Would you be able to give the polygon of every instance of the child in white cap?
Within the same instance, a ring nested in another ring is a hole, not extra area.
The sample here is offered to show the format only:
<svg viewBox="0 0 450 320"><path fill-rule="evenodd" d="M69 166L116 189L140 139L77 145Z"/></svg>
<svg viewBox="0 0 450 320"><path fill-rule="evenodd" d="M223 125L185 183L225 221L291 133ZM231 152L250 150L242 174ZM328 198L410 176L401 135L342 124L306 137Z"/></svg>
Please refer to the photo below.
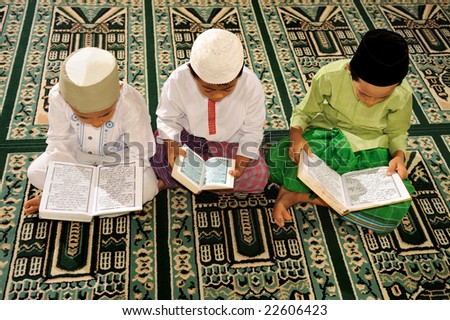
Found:
<svg viewBox="0 0 450 320"><path fill-rule="evenodd" d="M251 70L244 66L244 53L240 39L231 32L220 29L210 29L199 35L192 46L189 62L182 65L172 72L163 87L157 111L157 151L151 161L157 175L163 181L166 188L171 188L181 186L170 176L176 156L185 154L179 147L185 144L206 159L213 156L222 156L236 159L236 168L230 172L235 178L234 193L241 197L249 193L258 193L263 191L268 179L268 168L260 151L266 114L265 109L265 96L263 88L258 78Z"/></svg>
<svg viewBox="0 0 450 320"><path fill-rule="evenodd" d="M30 181L36 188L43 189L45 178L46 169L50 161L62 161L86 164L96 164L139 160L144 167L143 203L152 199L158 192L158 181L148 159L154 154L154 138L151 126L151 122L146 103L141 94L129 85L119 81L117 62L114 56L106 50L92 47L87 47L76 51L66 58L61 67L59 83L52 88L49 94L49 108L48 117L49 127L46 150L29 166L28 175ZM24 213L32 213L38 210L40 202L40 196L24 202Z"/></svg>
<svg viewBox="0 0 450 320"><path fill-rule="evenodd" d="M302 149L309 153L314 153L340 174L351 171L379 166L389 166L388 175L397 172L403 180L410 193L415 190L407 178L408 173L405 164L406 140L412 112L412 91L406 79L409 62L407 43L400 35L392 31L377 29L366 33L352 59L346 59L333 62L320 69L313 79L309 92L293 112L290 125L290 136L283 139L269 151L267 160L270 170L270 180L279 183L281 187L272 213L275 222L280 226L293 219L287 210L296 203L305 202L326 206L323 200L312 194L310 189L297 178L297 164ZM411 201L351 213L341 218L369 229L371 233L386 234L396 229L410 208Z"/></svg>

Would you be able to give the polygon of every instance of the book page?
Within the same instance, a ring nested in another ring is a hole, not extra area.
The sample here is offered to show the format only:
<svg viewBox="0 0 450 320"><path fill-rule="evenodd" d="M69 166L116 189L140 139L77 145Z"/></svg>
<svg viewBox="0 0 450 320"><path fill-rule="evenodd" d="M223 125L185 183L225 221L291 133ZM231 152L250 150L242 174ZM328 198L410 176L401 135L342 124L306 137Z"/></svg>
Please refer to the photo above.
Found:
<svg viewBox="0 0 450 320"><path fill-rule="evenodd" d="M326 189L343 203L344 203L344 196L341 181L341 176L335 171L331 168L322 160L314 154L310 158L304 151L303 156L303 163L307 171Z"/></svg>
<svg viewBox="0 0 450 320"><path fill-rule="evenodd" d="M226 185L229 176L228 169L231 165L231 159L221 158L211 158L206 161L205 178L204 185L213 184L221 184Z"/></svg>
<svg viewBox="0 0 450 320"><path fill-rule="evenodd" d="M398 188L394 180L393 176L386 176L387 168L386 166L348 173L343 176L344 187L347 188L349 204L352 206L369 203L378 203L381 201L385 202L400 197L401 193Z"/></svg>
<svg viewBox="0 0 450 320"><path fill-rule="evenodd" d="M54 163L54 166L50 165L48 170L51 170L50 181L49 180L50 186L48 190L45 206L45 210L61 210L71 212L88 212L89 206L89 200L94 169L93 167L80 166L73 164Z"/></svg>
<svg viewBox="0 0 450 320"><path fill-rule="evenodd" d="M135 182L137 177L136 166L131 164L121 164L118 165L99 167L99 170L96 207L95 211L98 212L107 210L124 208L124 210L136 206L136 196L137 192L135 186Z"/></svg>
<svg viewBox="0 0 450 320"><path fill-rule="evenodd" d="M183 161L181 165L180 171L185 175L197 185L202 186L203 184L203 173L205 164L203 160L200 156L190 149L186 148L185 150L187 155Z"/></svg>

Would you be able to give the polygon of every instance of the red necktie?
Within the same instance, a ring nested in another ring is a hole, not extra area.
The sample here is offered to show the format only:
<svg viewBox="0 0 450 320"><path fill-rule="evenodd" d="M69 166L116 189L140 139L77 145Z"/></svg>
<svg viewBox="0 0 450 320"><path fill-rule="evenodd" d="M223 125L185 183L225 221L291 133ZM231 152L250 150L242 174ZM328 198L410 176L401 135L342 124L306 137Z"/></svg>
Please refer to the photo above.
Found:
<svg viewBox="0 0 450 320"><path fill-rule="evenodd" d="M208 100L208 122L209 134L212 135L216 134L216 117L215 106L215 102L211 100Z"/></svg>

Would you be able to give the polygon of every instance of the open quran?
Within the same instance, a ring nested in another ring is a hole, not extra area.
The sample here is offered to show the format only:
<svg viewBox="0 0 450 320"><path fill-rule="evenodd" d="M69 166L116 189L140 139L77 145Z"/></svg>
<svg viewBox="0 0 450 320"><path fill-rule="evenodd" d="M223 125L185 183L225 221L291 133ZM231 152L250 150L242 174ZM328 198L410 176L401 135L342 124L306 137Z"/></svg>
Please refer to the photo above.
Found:
<svg viewBox="0 0 450 320"><path fill-rule="evenodd" d="M89 222L94 216L103 215L117 215L142 210L143 169L137 161L104 166L95 166L64 162L51 162L48 167L39 210L39 218L62 220Z"/></svg>
<svg viewBox="0 0 450 320"><path fill-rule="evenodd" d="M205 161L202 157L186 146L183 146L187 156L186 157L179 155L176 160L172 172L172 177L178 181L194 193L198 193L203 190L211 190L232 189L234 186L234 177L228 172L235 167L235 160L221 157L212 157Z"/></svg>
<svg viewBox="0 0 450 320"><path fill-rule="evenodd" d="M383 166L349 172L341 175L327 165L325 162L315 155L308 156L306 152L302 151L298 169L298 178L306 184L307 186L340 215L344 215L354 211L383 206L404 201L410 200L411 197L399 175L395 173L389 176L386 174L389 167Z"/></svg>

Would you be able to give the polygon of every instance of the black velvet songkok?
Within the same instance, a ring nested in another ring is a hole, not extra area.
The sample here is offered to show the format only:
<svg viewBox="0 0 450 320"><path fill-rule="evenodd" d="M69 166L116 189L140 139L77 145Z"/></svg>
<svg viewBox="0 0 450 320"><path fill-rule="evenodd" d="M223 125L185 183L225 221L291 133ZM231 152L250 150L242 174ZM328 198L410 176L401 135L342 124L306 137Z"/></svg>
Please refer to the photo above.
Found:
<svg viewBox="0 0 450 320"><path fill-rule="evenodd" d="M353 57L350 62L350 68L360 79L373 85L382 87L391 85L402 82L408 71L409 61L408 50L408 46L404 38L397 33L392 31L381 29L369 30L364 36Z"/></svg>

